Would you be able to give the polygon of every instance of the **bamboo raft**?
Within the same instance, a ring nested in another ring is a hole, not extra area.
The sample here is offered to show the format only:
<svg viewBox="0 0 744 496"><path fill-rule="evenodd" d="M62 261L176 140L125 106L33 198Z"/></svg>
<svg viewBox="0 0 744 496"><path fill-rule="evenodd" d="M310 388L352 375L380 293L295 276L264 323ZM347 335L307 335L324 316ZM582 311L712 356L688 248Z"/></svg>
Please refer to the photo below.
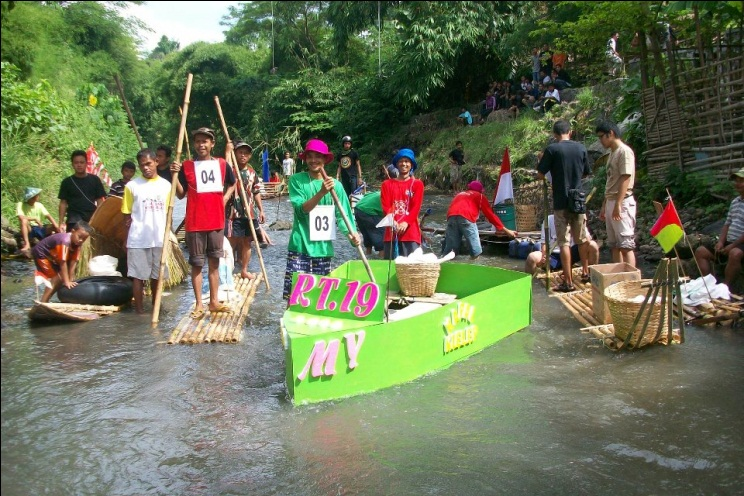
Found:
<svg viewBox="0 0 744 496"><path fill-rule="evenodd" d="M549 296L557 298L583 326L580 330L598 339L607 347L615 351L622 349L624 341L616 336L613 324L606 324L600 321L594 313L593 307L591 283L579 283L581 268L573 268L574 285L578 290L568 293L554 293ZM744 315L744 298L737 295L731 295L732 301L718 299L696 306L682 305L681 308L684 324L709 327L735 326ZM681 343L681 336L678 328L672 331L672 343ZM560 272L551 272L552 287L560 283ZM680 314L680 307L675 301L674 308L674 314L678 319ZM536 275L537 279L545 280L545 272ZM665 340L659 340L658 344L670 344Z"/></svg>
<svg viewBox="0 0 744 496"><path fill-rule="evenodd" d="M207 311L202 318L195 320L190 317L190 313L186 314L173 331L166 344L228 343L239 343L242 338L242 325L251 305L258 287L263 279L263 275L259 272L254 280L238 278L235 284L236 298L231 302L227 301L223 302L231 308L232 312L213 312ZM194 310L194 305L190 310Z"/></svg>
<svg viewBox="0 0 744 496"><path fill-rule="evenodd" d="M98 319L104 316L120 311L124 305L115 306L109 305L94 305L80 304L58 303L51 302L45 303L35 301L33 306L28 313L29 319L41 321L65 321L84 322Z"/></svg>

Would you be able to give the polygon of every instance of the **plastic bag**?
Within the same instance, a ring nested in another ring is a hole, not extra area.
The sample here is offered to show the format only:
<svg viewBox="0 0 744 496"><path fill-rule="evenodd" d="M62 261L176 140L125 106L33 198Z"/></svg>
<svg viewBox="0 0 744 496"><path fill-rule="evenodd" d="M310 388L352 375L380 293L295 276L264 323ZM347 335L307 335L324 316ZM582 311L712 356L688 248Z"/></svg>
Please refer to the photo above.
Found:
<svg viewBox="0 0 744 496"><path fill-rule="evenodd" d="M681 285L681 291L682 301L684 305L693 306L697 306L701 304L710 302L711 298L716 299L720 299L731 300L730 293L728 286L724 284L717 284L715 276L710 274L702 278L695 279Z"/></svg>
<svg viewBox="0 0 744 496"><path fill-rule="evenodd" d="M91 258L88 264L88 271L90 276L122 276L122 274L116 270L118 263L118 259L109 255L102 255Z"/></svg>

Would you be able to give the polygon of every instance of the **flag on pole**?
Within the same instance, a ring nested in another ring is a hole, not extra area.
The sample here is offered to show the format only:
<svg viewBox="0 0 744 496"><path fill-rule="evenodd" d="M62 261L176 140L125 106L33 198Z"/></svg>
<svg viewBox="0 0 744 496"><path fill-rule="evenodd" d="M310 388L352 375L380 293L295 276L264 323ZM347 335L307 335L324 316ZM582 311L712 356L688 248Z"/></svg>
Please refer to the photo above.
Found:
<svg viewBox="0 0 744 496"><path fill-rule="evenodd" d="M665 253L671 251L679 240L684 236L684 230L680 219L672 200L670 198L669 202L651 229L650 234L658 241Z"/></svg>
<svg viewBox="0 0 744 496"><path fill-rule="evenodd" d="M264 182L268 182L270 178L269 157L268 149L265 146L262 156L262 177Z"/></svg>
<svg viewBox="0 0 744 496"><path fill-rule="evenodd" d="M493 204L496 205L502 203L506 200L514 198L513 187L511 172L509 153L508 146L504 152L496 194Z"/></svg>
<svg viewBox="0 0 744 496"><path fill-rule="evenodd" d="M101 161L99 156L94 147L93 143L91 143L86 152L87 165L86 170L89 173L100 177L105 184L110 188L112 181L108 173L105 168L105 166Z"/></svg>
<svg viewBox="0 0 744 496"><path fill-rule="evenodd" d="M390 214L388 214L376 224L377 229L378 228L388 227L392 227L394 226L394 222L393 215L391 212Z"/></svg>

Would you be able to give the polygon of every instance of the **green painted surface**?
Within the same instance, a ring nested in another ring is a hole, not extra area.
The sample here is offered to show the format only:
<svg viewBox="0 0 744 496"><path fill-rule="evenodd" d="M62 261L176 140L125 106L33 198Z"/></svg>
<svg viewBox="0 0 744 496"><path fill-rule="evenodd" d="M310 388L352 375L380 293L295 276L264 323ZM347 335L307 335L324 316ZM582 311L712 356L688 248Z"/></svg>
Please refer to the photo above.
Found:
<svg viewBox="0 0 744 496"><path fill-rule="evenodd" d="M381 322L333 319L329 317L310 315L288 310L282 319L283 339L286 349L286 380L290 395L296 404L310 403L370 392L410 381L432 371L443 369L530 325L532 300L530 275L498 268L446 262L442 266L436 292L458 295L457 301L414 317L397 321ZM370 280L362 263L355 261L343 265L330 274L335 277L363 281ZM388 280L388 261L369 261L376 281L384 285ZM389 285L391 291L397 291L394 267L391 263ZM324 352L318 353L313 372L313 350ZM333 352L333 342L338 344L337 352ZM335 366L329 366L335 357Z"/></svg>

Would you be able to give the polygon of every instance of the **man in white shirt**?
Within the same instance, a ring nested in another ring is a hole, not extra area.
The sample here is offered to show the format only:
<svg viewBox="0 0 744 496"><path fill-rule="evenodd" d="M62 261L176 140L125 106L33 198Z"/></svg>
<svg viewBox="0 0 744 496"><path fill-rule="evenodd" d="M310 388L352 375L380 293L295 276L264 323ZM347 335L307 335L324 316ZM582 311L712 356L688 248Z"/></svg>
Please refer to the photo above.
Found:
<svg viewBox="0 0 744 496"><path fill-rule="evenodd" d="M289 151L285 151L284 156L282 163L283 173L285 178L289 178L294 172L294 168L295 164L294 160L292 159Z"/></svg>

